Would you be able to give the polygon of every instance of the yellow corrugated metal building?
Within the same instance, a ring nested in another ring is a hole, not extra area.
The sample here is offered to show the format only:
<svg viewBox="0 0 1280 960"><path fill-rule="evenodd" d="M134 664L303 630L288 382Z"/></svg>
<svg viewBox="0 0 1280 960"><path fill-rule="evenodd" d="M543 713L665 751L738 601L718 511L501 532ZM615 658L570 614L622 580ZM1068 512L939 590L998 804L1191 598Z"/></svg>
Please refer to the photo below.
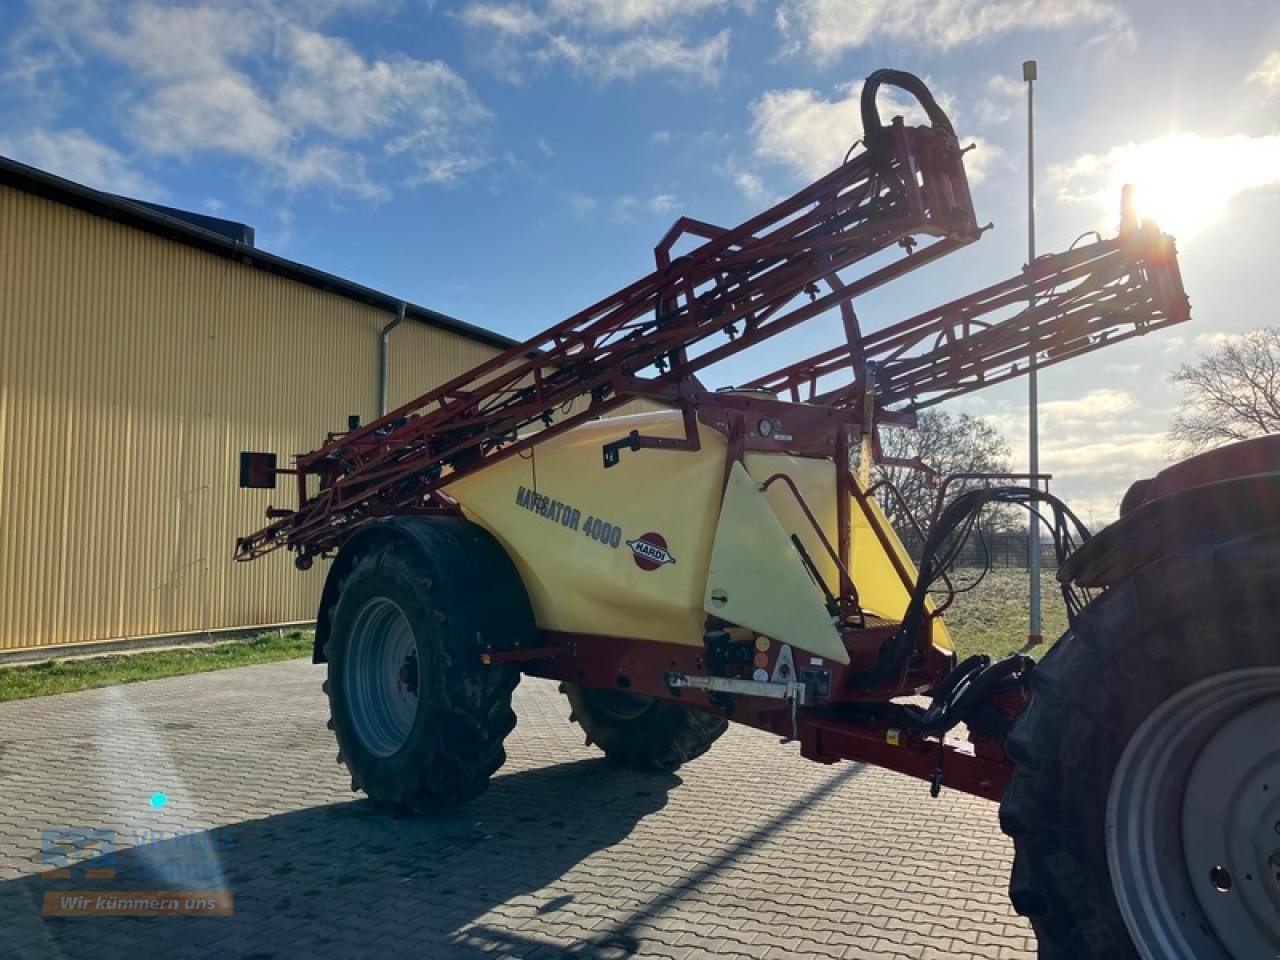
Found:
<svg viewBox="0 0 1280 960"><path fill-rule="evenodd" d="M295 453L313 449L327 431L344 429L349 413L369 419L379 410L379 335L396 311L396 299L263 252L217 231L221 222L123 200L0 158L0 650L296 622L312 618L324 576L298 574L284 551L250 565L232 561L235 537L259 526L270 498L286 501L288 491L241 491L237 485L238 454L243 448ZM392 407L490 356L510 340L410 304L406 320L390 336L388 394Z"/></svg>

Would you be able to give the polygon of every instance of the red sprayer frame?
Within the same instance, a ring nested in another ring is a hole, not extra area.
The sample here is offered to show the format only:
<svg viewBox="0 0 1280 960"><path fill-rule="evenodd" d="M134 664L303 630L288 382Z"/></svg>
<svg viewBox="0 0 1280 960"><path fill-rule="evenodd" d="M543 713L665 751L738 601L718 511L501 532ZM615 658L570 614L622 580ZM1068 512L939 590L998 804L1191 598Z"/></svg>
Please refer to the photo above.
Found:
<svg viewBox="0 0 1280 960"><path fill-rule="evenodd" d="M863 109L869 147L817 182L736 228L727 229L685 218L677 222L655 251L659 269L576 315L361 428L336 437L316 451L295 458L299 507L238 542L237 557L248 560L285 545L303 560L333 550L359 520L421 508L441 486L640 397L667 399L686 407L700 389L695 375L710 365L821 314L978 238L978 232L956 135L922 83L908 75L884 72L869 79ZM874 91L883 81L902 85L917 95L934 121L931 127L907 127L898 119L883 128L875 112ZM887 263L846 285L836 272L898 247L901 251ZM677 243L687 236L707 239L688 253L673 257ZM582 407L565 415L560 411L575 403ZM539 433L521 433L541 423ZM793 305L805 293L810 301Z"/></svg>
<svg viewBox="0 0 1280 960"><path fill-rule="evenodd" d="M1019 375L1034 357L1041 367L1189 318L1172 240L1152 229L1130 227L1119 236L1038 259L1013 278L872 333L861 333L853 299L979 238L955 132L922 83L908 74L879 70L863 87L864 148L811 186L733 229L681 218L655 249L657 270L557 325L363 427L337 435L284 470L267 454L242 454L242 486L271 486L276 472L296 475L297 508L268 510L273 523L237 542L237 559L249 560L281 547L295 551L299 568L335 551L352 532L376 518L454 509L441 487L640 397L660 400L682 411L686 435L676 438L630 434L603 448L606 467L628 449L699 449L698 422L726 435L729 467L751 449L830 459L837 464L838 543L820 537L840 573L833 593L851 663L828 671L825 690L802 708L748 694L729 699L673 686L675 675L732 681L752 674L706 650L636 639L543 632L536 649L487 651L485 663L519 662L526 673L673 699L800 741L803 755L822 762L850 759L871 762L990 798L1000 796L1009 775L1001 735L970 730L970 743L959 744L895 723L893 714L876 708L895 697L944 690L955 659L934 647L926 626L901 670L883 677L872 668L901 625L861 617L850 566L851 510L862 510L910 593L915 582L849 467L856 445L871 440L879 423L913 424L916 410ZM844 344L755 380L736 393L709 392L697 377L707 367L835 308L841 312ZM929 126L881 125L874 98L883 83L915 94L931 121ZM984 702L999 715L1012 718L1026 703L1026 687L1005 683ZM783 439L755 429L763 419L786 419ZM789 487L806 515L813 515L789 476L768 479ZM878 262L854 278L839 274L874 257ZM676 245L689 237L704 242L677 256ZM723 625L708 621L708 638Z"/></svg>

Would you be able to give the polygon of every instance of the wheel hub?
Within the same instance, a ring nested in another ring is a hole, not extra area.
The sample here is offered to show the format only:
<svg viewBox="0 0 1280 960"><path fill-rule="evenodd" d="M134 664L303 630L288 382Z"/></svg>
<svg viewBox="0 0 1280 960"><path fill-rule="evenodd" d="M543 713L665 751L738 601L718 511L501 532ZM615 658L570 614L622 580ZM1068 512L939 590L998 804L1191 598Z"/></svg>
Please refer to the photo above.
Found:
<svg viewBox="0 0 1280 960"><path fill-rule="evenodd" d="M413 629L399 606L386 597L373 597L362 606L353 621L343 662L344 689L352 731L366 750L379 757L391 756L408 741L417 712L420 671Z"/></svg>
<svg viewBox="0 0 1280 960"><path fill-rule="evenodd" d="M405 658L401 665L397 674L397 692L404 692L416 696L418 692L418 664L416 651L412 651Z"/></svg>
<svg viewBox="0 0 1280 960"><path fill-rule="evenodd" d="M1280 952L1280 836L1275 829L1280 820L1280 743L1266 744L1263 738L1280 730L1280 697L1273 697L1250 706L1223 725L1204 745L1191 770L1183 806L1183 841L1185 862L1201 907L1220 939L1238 957L1270 940Z"/></svg>
<svg viewBox="0 0 1280 960"><path fill-rule="evenodd" d="M1113 774L1107 813L1108 857L1113 888L1129 933L1143 958L1195 957L1199 960L1245 960L1280 956L1280 744L1280 668L1242 669L1216 675L1182 690L1156 709L1134 732Z"/></svg>

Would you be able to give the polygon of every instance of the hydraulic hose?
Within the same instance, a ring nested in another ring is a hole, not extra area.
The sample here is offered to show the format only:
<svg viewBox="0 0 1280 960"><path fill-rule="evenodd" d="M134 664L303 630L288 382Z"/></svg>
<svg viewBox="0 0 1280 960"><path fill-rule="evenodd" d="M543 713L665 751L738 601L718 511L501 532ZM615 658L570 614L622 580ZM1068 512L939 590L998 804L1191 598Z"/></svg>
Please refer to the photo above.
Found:
<svg viewBox="0 0 1280 960"><path fill-rule="evenodd" d="M885 126L881 120L876 100L879 88L886 85L896 87L912 95L921 105L933 126L954 138L955 134L951 122L923 81L915 75L905 71L886 68L875 71L867 78L862 89L860 105L864 139L871 161L882 170L888 167L888 161L885 140Z"/></svg>
<svg viewBox="0 0 1280 960"><path fill-rule="evenodd" d="M855 679L868 683L881 680L900 672L916 647L927 612L928 592L954 563L977 522L983 508L991 503L1018 505L1030 511L1032 525L1046 522L1035 507L1042 504L1048 508L1054 521L1047 524L1053 536L1055 552L1060 566L1075 546L1089 540L1089 531L1057 497L1033 487L1001 486L973 489L960 494L944 509L931 530L925 544L916 582L900 627L893 637L885 643L875 664ZM1073 618L1081 603L1072 595L1070 584L1062 584L1069 618Z"/></svg>

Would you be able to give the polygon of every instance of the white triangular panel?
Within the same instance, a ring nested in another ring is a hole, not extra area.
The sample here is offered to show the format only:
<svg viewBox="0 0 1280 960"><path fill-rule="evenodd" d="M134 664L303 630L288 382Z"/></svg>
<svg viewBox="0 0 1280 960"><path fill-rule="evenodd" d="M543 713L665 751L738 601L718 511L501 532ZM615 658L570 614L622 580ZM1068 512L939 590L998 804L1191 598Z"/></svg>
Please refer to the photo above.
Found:
<svg viewBox="0 0 1280 960"><path fill-rule="evenodd" d="M733 465L726 488L710 562L704 609L719 618L819 656L847 664L850 660L820 593L803 566L799 555L766 499L740 462Z"/></svg>

